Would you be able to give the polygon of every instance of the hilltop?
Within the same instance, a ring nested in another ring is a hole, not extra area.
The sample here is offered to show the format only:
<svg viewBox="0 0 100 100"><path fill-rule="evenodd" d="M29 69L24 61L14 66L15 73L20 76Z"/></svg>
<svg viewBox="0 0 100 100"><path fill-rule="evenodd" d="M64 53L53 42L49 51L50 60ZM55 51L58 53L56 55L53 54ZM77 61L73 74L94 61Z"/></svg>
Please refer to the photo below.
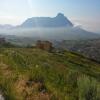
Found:
<svg viewBox="0 0 100 100"><path fill-rule="evenodd" d="M79 100L99 100L100 98L99 92L100 90L100 64L92 61L85 57L79 54L72 52L67 51L59 52L52 52L52 53L42 50L34 48L0 48L0 90L2 94L5 98L7 100Z"/></svg>

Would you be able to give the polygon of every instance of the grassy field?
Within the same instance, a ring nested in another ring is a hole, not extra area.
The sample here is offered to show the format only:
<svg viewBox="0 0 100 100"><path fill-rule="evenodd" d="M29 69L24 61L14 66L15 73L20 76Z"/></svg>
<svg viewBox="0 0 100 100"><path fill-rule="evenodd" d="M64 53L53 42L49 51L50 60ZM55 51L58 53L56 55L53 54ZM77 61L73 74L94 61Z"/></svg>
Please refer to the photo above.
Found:
<svg viewBox="0 0 100 100"><path fill-rule="evenodd" d="M0 91L6 100L100 100L100 64L92 61L87 58L86 58L81 55L71 52L65 51L62 53L49 53L45 51L37 49L23 48L0 48Z"/></svg>

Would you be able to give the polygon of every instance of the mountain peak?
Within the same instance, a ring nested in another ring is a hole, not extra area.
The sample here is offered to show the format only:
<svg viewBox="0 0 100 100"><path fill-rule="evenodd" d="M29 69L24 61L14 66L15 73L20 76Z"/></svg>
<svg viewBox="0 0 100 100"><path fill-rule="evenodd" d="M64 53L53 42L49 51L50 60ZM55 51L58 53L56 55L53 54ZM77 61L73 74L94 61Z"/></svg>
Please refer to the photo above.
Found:
<svg viewBox="0 0 100 100"><path fill-rule="evenodd" d="M64 14L60 13L59 14L58 12L57 17L64 17Z"/></svg>
<svg viewBox="0 0 100 100"><path fill-rule="evenodd" d="M73 25L70 20L67 19L64 15L65 14L59 13L58 13L56 17L52 18L48 17L33 17L26 20L21 26L22 27L26 28L25 27L31 28L34 27L72 27Z"/></svg>

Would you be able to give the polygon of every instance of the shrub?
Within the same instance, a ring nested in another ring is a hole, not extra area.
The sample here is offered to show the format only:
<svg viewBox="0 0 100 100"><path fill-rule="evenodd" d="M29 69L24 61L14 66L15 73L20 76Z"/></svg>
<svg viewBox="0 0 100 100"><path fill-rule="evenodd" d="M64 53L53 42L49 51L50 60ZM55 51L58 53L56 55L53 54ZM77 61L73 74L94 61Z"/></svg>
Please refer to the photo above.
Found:
<svg viewBox="0 0 100 100"><path fill-rule="evenodd" d="M97 96L98 92L97 94L97 86L98 82L94 79L87 76L81 76L83 77L79 77L78 82L78 86L79 96L79 100L97 100L98 97Z"/></svg>

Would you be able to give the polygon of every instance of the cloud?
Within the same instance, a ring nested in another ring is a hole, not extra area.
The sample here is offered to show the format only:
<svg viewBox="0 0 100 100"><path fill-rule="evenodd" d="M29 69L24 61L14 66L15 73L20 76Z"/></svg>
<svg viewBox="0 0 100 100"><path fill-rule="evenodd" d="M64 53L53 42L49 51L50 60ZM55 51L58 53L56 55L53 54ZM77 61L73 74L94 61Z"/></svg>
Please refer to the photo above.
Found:
<svg viewBox="0 0 100 100"><path fill-rule="evenodd" d="M82 27L82 24L78 22L74 22L73 25L74 23L74 27Z"/></svg>
<svg viewBox="0 0 100 100"><path fill-rule="evenodd" d="M0 19L18 19L20 17L14 16L0 16Z"/></svg>
<svg viewBox="0 0 100 100"><path fill-rule="evenodd" d="M25 19L25 18L18 16L0 16L0 24L7 24L11 23L13 25L21 24Z"/></svg>
<svg viewBox="0 0 100 100"><path fill-rule="evenodd" d="M81 18L77 19L71 19L74 24L75 27L81 27L86 30L94 32L100 32L100 21L97 20L99 19L84 19Z"/></svg>

